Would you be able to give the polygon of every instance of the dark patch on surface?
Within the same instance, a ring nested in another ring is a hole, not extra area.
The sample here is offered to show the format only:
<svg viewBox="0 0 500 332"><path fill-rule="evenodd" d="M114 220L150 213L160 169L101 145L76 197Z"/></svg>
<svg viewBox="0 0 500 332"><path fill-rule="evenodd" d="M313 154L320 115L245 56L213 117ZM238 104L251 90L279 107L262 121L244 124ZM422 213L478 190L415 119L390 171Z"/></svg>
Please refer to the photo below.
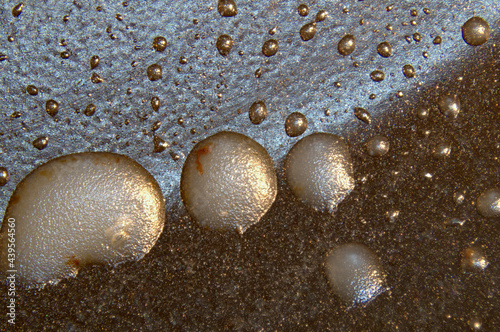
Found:
<svg viewBox="0 0 500 332"><path fill-rule="evenodd" d="M203 166L200 158L211 153L214 145L214 143L209 143L200 148L193 152L196 154L196 168L201 176L202 174L203 176Z"/></svg>

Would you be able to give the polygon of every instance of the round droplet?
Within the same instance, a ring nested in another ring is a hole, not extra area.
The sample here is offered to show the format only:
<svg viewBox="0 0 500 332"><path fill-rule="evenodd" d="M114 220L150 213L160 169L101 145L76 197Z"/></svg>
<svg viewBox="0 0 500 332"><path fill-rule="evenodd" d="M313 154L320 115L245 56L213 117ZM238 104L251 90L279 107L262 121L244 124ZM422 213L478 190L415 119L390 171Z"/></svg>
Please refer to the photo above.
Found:
<svg viewBox="0 0 500 332"><path fill-rule="evenodd" d="M87 105L84 111L84 115L89 116L89 117L94 115L96 111L96 106L93 104L91 103Z"/></svg>
<svg viewBox="0 0 500 332"><path fill-rule="evenodd" d="M262 68L257 68L259 69L256 69L254 74L256 78L260 78L262 74Z"/></svg>
<svg viewBox="0 0 500 332"><path fill-rule="evenodd" d="M152 176L140 165L128 157L112 153L92 152L67 155L54 159L38 167L24 178L17 186L8 204L1 232L1 263L5 269L7 241L7 221L15 218L16 236L16 260L17 276L26 287L42 287L46 284L55 284L64 278L75 276L82 265L96 263L118 264L128 261L141 259L153 247L163 228L165 219L165 204L161 190Z"/></svg>
<svg viewBox="0 0 500 332"><path fill-rule="evenodd" d="M385 79L385 75L382 71L378 70L374 70L374 71L370 73L370 78L375 82L380 82L384 80Z"/></svg>
<svg viewBox="0 0 500 332"><path fill-rule="evenodd" d="M60 53L60 57L63 59L68 59L70 55L69 52L65 51L64 51Z"/></svg>
<svg viewBox="0 0 500 332"><path fill-rule="evenodd" d="M216 44L216 46L219 52L222 56L227 56L232 48L234 43L232 38L228 35L224 34L218 37Z"/></svg>
<svg viewBox="0 0 500 332"><path fill-rule="evenodd" d="M462 34L463 38L467 44L474 46L482 45L488 41L490 34L490 28L487 22L483 18L479 17L473 17L466 22L462 27Z"/></svg>
<svg viewBox="0 0 500 332"><path fill-rule="evenodd" d="M160 80L162 77L162 67L158 64L155 63L155 64L150 65L147 69L147 75L149 79L149 80L154 81Z"/></svg>
<svg viewBox="0 0 500 332"><path fill-rule="evenodd" d="M157 96L153 96L151 99L151 105L152 109L156 112L158 112L161 104L160 100Z"/></svg>
<svg viewBox="0 0 500 332"><path fill-rule="evenodd" d="M483 216L488 218L495 217L500 217L500 188L494 188L485 191L478 197L476 207L479 213Z"/></svg>
<svg viewBox="0 0 500 332"><path fill-rule="evenodd" d="M474 316L469 319L468 324L472 331L481 331L483 324L482 320L481 318L477 316Z"/></svg>
<svg viewBox="0 0 500 332"><path fill-rule="evenodd" d="M349 55L355 50L356 46L356 37L350 34L347 34L339 41L338 46L338 51L341 55L345 56Z"/></svg>
<svg viewBox="0 0 500 332"><path fill-rule="evenodd" d="M249 227L258 222L271 206L275 199L277 192L277 180L273 162L266 150L259 144L245 135L232 132L220 132L201 141L194 147L187 157L181 174L181 195L185 206L190 215L203 226L216 229L235 229L242 235Z"/></svg>
<svg viewBox="0 0 500 332"><path fill-rule="evenodd" d="M326 274L329 282L335 294L351 305L368 303L386 290L385 285L386 275L378 257L373 251L364 245L356 243L348 243L335 248L327 255L325 263Z"/></svg>
<svg viewBox="0 0 500 332"><path fill-rule="evenodd" d="M237 8L236 4L234 0L219 0L218 3L218 11L222 17L231 17L236 15L237 13Z"/></svg>
<svg viewBox="0 0 500 332"><path fill-rule="evenodd" d="M263 54L268 57L272 56L276 54L278 50L278 41L274 39L269 39L271 40L268 40L263 44L262 51Z"/></svg>
<svg viewBox="0 0 500 332"><path fill-rule="evenodd" d="M327 133L314 133L299 140L288 153L285 159L284 164L285 175L288 186L296 197L304 203L316 210L322 212L334 213L338 204L351 192L355 185L355 181L353 175L353 167L350 154L347 145L341 137Z"/></svg>
<svg viewBox="0 0 500 332"><path fill-rule="evenodd" d="M91 69L92 69L96 68L99 64L100 63L100 59L99 56L95 55L93 55L90 60L90 65Z"/></svg>
<svg viewBox="0 0 500 332"><path fill-rule="evenodd" d="M259 124L263 122L267 116L267 108L264 101L255 101L250 107L249 111L249 115L250 121L254 124Z"/></svg>
<svg viewBox="0 0 500 332"><path fill-rule="evenodd" d="M54 100L51 99L47 101L45 105L45 109L48 114L53 117L58 113L59 109L59 104Z"/></svg>
<svg viewBox="0 0 500 332"><path fill-rule="evenodd" d="M26 88L27 93L30 95L34 96L38 94L38 88L36 86L32 85L28 85Z"/></svg>
<svg viewBox="0 0 500 332"><path fill-rule="evenodd" d="M368 153L371 156L375 156L377 157L382 156L388 153L390 146L390 144L387 138L383 136L377 135L372 137L367 141L366 145Z"/></svg>
<svg viewBox="0 0 500 332"><path fill-rule="evenodd" d="M383 57L390 57L392 54L393 50L391 44L388 42L381 42L377 47L377 53Z"/></svg>
<svg viewBox="0 0 500 332"><path fill-rule="evenodd" d="M3 167L0 167L0 186L4 186L9 180L9 174L7 169Z"/></svg>
<svg viewBox="0 0 500 332"><path fill-rule="evenodd" d="M153 43L152 45L155 50L159 52L163 52L166 49L167 45L167 41L165 37L161 36L158 36L154 38Z"/></svg>
<svg viewBox="0 0 500 332"><path fill-rule="evenodd" d="M32 144L36 149L41 150L42 150L47 146L49 139L47 136L43 136L36 138L32 143Z"/></svg>
<svg viewBox="0 0 500 332"><path fill-rule="evenodd" d="M100 75L94 72L91 75L91 82L95 84L98 84L103 82L104 81Z"/></svg>
<svg viewBox="0 0 500 332"><path fill-rule="evenodd" d="M409 64L407 64L403 66L402 71L406 78L413 78L415 75L415 70L413 66Z"/></svg>
<svg viewBox="0 0 500 332"><path fill-rule="evenodd" d="M298 12L300 16L304 16L304 17L308 15L309 11L309 7L305 4L300 4L298 7Z"/></svg>
<svg viewBox="0 0 500 332"><path fill-rule="evenodd" d="M429 116L429 109L426 108L426 107L422 107L418 109L417 114L418 118L422 120L426 120Z"/></svg>
<svg viewBox="0 0 500 332"><path fill-rule="evenodd" d="M438 45L442 43L442 37L440 36L436 36L433 40L433 44L436 45Z"/></svg>
<svg viewBox="0 0 500 332"><path fill-rule="evenodd" d="M445 158L449 156L451 152L451 144L446 142L441 142L434 147L432 151L432 156L437 159L441 159Z"/></svg>
<svg viewBox="0 0 500 332"><path fill-rule="evenodd" d="M457 95L441 95L438 99L438 107L439 109L444 115L448 117L455 118L457 117L461 110L461 106L459 98Z"/></svg>
<svg viewBox="0 0 500 332"><path fill-rule="evenodd" d="M420 42L422 38L420 34L418 32L413 34L413 38L417 44L418 43Z"/></svg>
<svg viewBox="0 0 500 332"><path fill-rule="evenodd" d="M18 17L21 14L24 7L24 3L20 2L22 3L19 3L12 8L12 14L14 17Z"/></svg>
<svg viewBox="0 0 500 332"><path fill-rule="evenodd" d="M370 124L371 122L371 114L363 108L359 107L355 107L357 108L354 108L354 115L360 120L366 123L366 124Z"/></svg>
<svg viewBox="0 0 500 332"><path fill-rule="evenodd" d="M286 134L290 137L296 137L301 135L306 131L308 126L308 122L306 116L299 112L294 112L289 115L288 116L285 121L285 130Z"/></svg>
<svg viewBox="0 0 500 332"><path fill-rule="evenodd" d="M325 10L320 10L317 14L315 20L317 22L321 22L325 20L328 16L328 12Z"/></svg>
<svg viewBox="0 0 500 332"><path fill-rule="evenodd" d="M477 247L471 247L466 249L461 252L461 259L460 264L462 271L467 272L478 272L484 270L489 264L489 263L484 254L481 248Z"/></svg>
<svg viewBox="0 0 500 332"><path fill-rule="evenodd" d="M181 56L179 60L179 63L182 64L186 64L188 61L186 57L182 56Z"/></svg>
<svg viewBox="0 0 500 332"><path fill-rule="evenodd" d="M158 153L162 152L163 151L169 147L169 144L163 140L160 136L155 135L153 138L153 142L154 146L153 148L153 152Z"/></svg>
<svg viewBox="0 0 500 332"><path fill-rule="evenodd" d="M316 23L314 22L306 24L300 29L300 34L301 38L303 41L307 41L311 39L315 36L317 30L316 27Z"/></svg>

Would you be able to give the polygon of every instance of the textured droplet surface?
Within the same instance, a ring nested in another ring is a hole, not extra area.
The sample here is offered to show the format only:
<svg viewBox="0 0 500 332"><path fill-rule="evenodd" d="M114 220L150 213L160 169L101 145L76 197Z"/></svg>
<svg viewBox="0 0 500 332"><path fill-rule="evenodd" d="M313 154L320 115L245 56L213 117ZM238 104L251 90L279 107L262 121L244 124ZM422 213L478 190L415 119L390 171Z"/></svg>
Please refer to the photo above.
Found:
<svg viewBox="0 0 500 332"><path fill-rule="evenodd" d="M53 117L58 113L59 109L59 104L55 100L49 99L51 100L46 101L45 105L45 109L48 114Z"/></svg>
<svg viewBox="0 0 500 332"><path fill-rule="evenodd" d="M485 191L478 197L476 207L479 213L483 216L488 218L495 217L500 217L500 188L493 188Z"/></svg>
<svg viewBox="0 0 500 332"><path fill-rule="evenodd" d="M363 108L359 107L355 107L357 108L354 108L354 115L360 120L366 123L366 124L370 124L371 122L371 114Z"/></svg>
<svg viewBox="0 0 500 332"><path fill-rule="evenodd" d="M374 70L374 71L370 73L370 78L375 82L380 82L384 80L385 78L385 73L379 70Z"/></svg>
<svg viewBox="0 0 500 332"><path fill-rule="evenodd" d="M377 51L380 56L385 57L390 57L392 54L393 50L391 44L388 42L381 42L377 47Z"/></svg>
<svg viewBox="0 0 500 332"><path fill-rule="evenodd" d="M160 80L162 77L162 67L158 64L151 64L147 69L147 75L149 79L149 80L154 81Z"/></svg>
<svg viewBox="0 0 500 332"><path fill-rule="evenodd" d="M403 66L402 71L406 78L413 78L415 75L415 70L413 66L409 64Z"/></svg>
<svg viewBox="0 0 500 332"><path fill-rule="evenodd" d="M473 46L477 46L481 45L485 43L489 40L490 34L490 29L489 25L483 18L479 17L473 17L465 22L462 28L462 34L464 41L468 44Z"/></svg>
<svg viewBox="0 0 500 332"><path fill-rule="evenodd" d="M237 13L237 6L235 1L233 0L219 0L218 3L218 11L222 17L231 17L236 15Z"/></svg>
<svg viewBox="0 0 500 332"><path fill-rule="evenodd" d="M349 55L355 50L356 46L356 37L350 34L347 34L339 41L338 46L338 51L341 55L345 56Z"/></svg>
<svg viewBox="0 0 500 332"><path fill-rule="evenodd" d="M302 40L305 41L307 41L311 39L315 36L317 30L315 21L311 23L308 23L301 27L300 32L299 31Z"/></svg>
<svg viewBox="0 0 500 332"><path fill-rule="evenodd" d="M161 36L158 36L154 38L153 43L152 45L155 50L159 52L163 52L166 49L167 45L167 41L165 37Z"/></svg>
<svg viewBox="0 0 500 332"><path fill-rule="evenodd" d="M296 137L301 135L306 131L308 126L308 122L306 116L303 114L299 112L293 112L286 118L285 123L285 130L286 134L290 137Z"/></svg>
<svg viewBox="0 0 500 332"><path fill-rule="evenodd" d="M201 141L195 145L187 157L182 170L181 181L181 196L188 213L201 225L209 228L221 230L235 230L242 234L251 226L258 222L271 206L275 199L277 192L277 181L273 162L266 150L259 144L247 136L237 133L224 131L211 136Z"/></svg>
<svg viewBox="0 0 500 332"><path fill-rule="evenodd" d="M307 16L309 12L309 7L305 4L300 4L297 9L300 16Z"/></svg>
<svg viewBox="0 0 500 332"><path fill-rule="evenodd" d="M1 264L6 264L7 220L14 218L16 222L16 265L19 279L28 287L43 287L46 283L55 284L64 278L75 276L82 265L94 263L118 264L127 261L140 259L152 248L162 231L165 219L164 199L156 181L142 166L126 156L110 153L93 152L66 155L52 160L36 168L19 183L9 202L5 215L0 237L1 251Z"/></svg>
<svg viewBox="0 0 500 332"><path fill-rule="evenodd" d="M484 270L489 264L489 263L483 251L480 247L469 247L461 252L460 266L463 272L478 272Z"/></svg>
<svg viewBox="0 0 500 332"><path fill-rule="evenodd" d="M268 40L263 44L262 51L263 54L268 57L275 55L277 52L279 47L278 45L278 41L274 39L269 39L271 40Z"/></svg>
<svg viewBox="0 0 500 332"><path fill-rule="evenodd" d="M369 139L368 140L366 144L367 150L369 155L379 157L377 156L382 156L388 153L390 146L390 144L387 138L383 136L379 135L375 135Z"/></svg>
<svg viewBox="0 0 500 332"><path fill-rule="evenodd" d="M385 285L386 275L378 257L374 252L363 244L353 243L349 243L337 247L327 254L325 265L326 275L334 293L351 305L368 303L386 290Z"/></svg>
<svg viewBox="0 0 500 332"><path fill-rule="evenodd" d="M351 192L354 187L355 183L353 176L353 167L350 154L347 145L341 137L327 133L314 133L299 140L291 149L287 155L284 162L285 176L288 185L293 194L304 203L321 212L334 213L338 204Z"/></svg>
<svg viewBox="0 0 500 332"><path fill-rule="evenodd" d="M234 43L232 38L228 35L224 34L219 36L216 42L216 46L219 52L222 56L227 56L230 52L232 48Z"/></svg>
<svg viewBox="0 0 500 332"><path fill-rule="evenodd" d="M89 117L94 115L96 111L96 107L93 103L87 105L84 111L84 115L89 116Z"/></svg>
<svg viewBox="0 0 500 332"><path fill-rule="evenodd" d="M256 125L261 123L266 119L267 115L267 108L264 101L256 101L250 106L249 111L249 117L251 122Z"/></svg>
<svg viewBox="0 0 500 332"><path fill-rule="evenodd" d="M443 95L439 96L438 101L438 107L441 112L446 116L452 118L456 118L460 112L461 110L461 105L459 97L457 95L453 95L449 94L450 95Z"/></svg>

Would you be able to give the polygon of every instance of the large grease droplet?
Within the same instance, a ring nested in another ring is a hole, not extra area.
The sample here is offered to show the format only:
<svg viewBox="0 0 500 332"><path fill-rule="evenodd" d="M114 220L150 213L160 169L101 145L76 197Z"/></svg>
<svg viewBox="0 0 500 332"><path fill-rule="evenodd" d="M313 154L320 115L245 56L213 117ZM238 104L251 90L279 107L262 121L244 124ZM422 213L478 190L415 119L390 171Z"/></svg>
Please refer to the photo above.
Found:
<svg viewBox="0 0 500 332"><path fill-rule="evenodd" d="M334 213L337 206L352 190L355 184L353 176L353 167L350 154L347 145L341 137L332 134L324 133L314 133L299 140L292 148L287 155L284 162L286 182L296 197L316 210L323 212Z"/></svg>
<svg viewBox="0 0 500 332"><path fill-rule="evenodd" d="M307 41L311 39L315 36L317 30L315 21L311 23L305 24L300 30L300 34L301 38L303 41Z"/></svg>
<svg viewBox="0 0 500 332"><path fill-rule="evenodd" d="M476 206L479 213L483 216L488 218L493 217L500 217L500 188L493 188L488 190L487 190L480 195L477 200L477 204Z"/></svg>
<svg viewBox="0 0 500 332"><path fill-rule="evenodd" d="M350 34L347 34L339 41L338 46L338 51L341 55L345 56L349 55L355 50L356 46L356 37Z"/></svg>
<svg viewBox="0 0 500 332"><path fill-rule="evenodd" d="M264 101L258 101L253 103L250 107L249 111L249 115L250 121L254 124L259 124L263 122L267 116L267 108Z"/></svg>
<svg viewBox="0 0 500 332"><path fill-rule="evenodd" d="M479 17L473 17L466 22L462 27L462 35L465 42L472 46L476 46L481 45L487 42L489 38L490 34L490 28L487 22L483 18Z"/></svg>
<svg viewBox="0 0 500 332"><path fill-rule="evenodd" d="M277 181L273 162L266 150L259 144L245 135L232 132L220 132L203 140L196 145L189 154L183 167L181 178L181 196L187 210L192 217L203 226L216 229L235 229L242 235L249 227L258 222L271 206L277 194Z"/></svg>
<svg viewBox="0 0 500 332"><path fill-rule="evenodd" d="M385 291L385 281L386 275L378 258L374 252L364 245L355 243L348 243L340 246L332 250L327 256L325 264L326 274L334 293L344 300L352 305L364 303L367 303Z"/></svg>
<svg viewBox="0 0 500 332"><path fill-rule="evenodd" d="M276 54L278 50L278 41L274 39L269 39L271 40L268 40L263 44L262 51L263 54L268 57L272 56Z"/></svg>
<svg viewBox="0 0 500 332"><path fill-rule="evenodd" d="M216 42L216 46L219 52L222 56L227 56L232 48L234 43L232 38L228 35L224 34L219 36Z"/></svg>
<svg viewBox="0 0 500 332"><path fill-rule="evenodd" d="M441 95L438 99L438 107L439 109L444 115L448 117L455 118L457 117L461 110L461 106L459 98L457 95Z"/></svg>
<svg viewBox="0 0 500 332"><path fill-rule="evenodd" d="M231 17L236 15L237 13L237 6L235 1L233 0L219 0L218 3L218 11L222 17Z"/></svg>

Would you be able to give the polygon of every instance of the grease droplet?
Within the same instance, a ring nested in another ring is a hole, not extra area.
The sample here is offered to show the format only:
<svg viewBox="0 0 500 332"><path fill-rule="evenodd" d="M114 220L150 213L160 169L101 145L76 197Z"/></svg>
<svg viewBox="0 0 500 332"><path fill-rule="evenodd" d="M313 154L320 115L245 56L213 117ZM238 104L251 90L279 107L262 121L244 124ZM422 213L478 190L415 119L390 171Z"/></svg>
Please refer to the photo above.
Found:
<svg viewBox="0 0 500 332"><path fill-rule="evenodd" d="M91 69L92 69L96 68L99 64L100 63L100 59L99 56L95 55L93 55L90 60L90 65Z"/></svg>
<svg viewBox="0 0 500 332"><path fill-rule="evenodd" d="M259 124L263 122L267 116L267 108L264 101L255 101L250 107L249 111L249 115L250 121L254 124Z"/></svg>
<svg viewBox="0 0 500 332"><path fill-rule="evenodd" d="M345 56L349 55L355 50L356 46L356 37L350 34L347 34L339 41L338 46L338 51L341 55Z"/></svg>
<svg viewBox="0 0 500 332"><path fill-rule="evenodd" d="M489 263L484 254L481 248L477 247L469 247L461 252L461 258L460 265L463 272L478 272L484 270L489 264Z"/></svg>
<svg viewBox="0 0 500 332"><path fill-rule="evenodd" d="M460 112L461 108L460 101L457 95L441 95L438 99L438 107L441 112L447 117L456 118Z"/></svg>
<svg viewBox="0 0 500 332"><path fill-rule="evenodd" d="M433 44L438 45L442 43L442 37L440 36L436 36L433 41Z"/></svg>
<svg viewBox="0 0 500 332"><path fill-rule="evenodd" d="M371 122L371 114L363 108L359 107L355 107L357 108L354 108L354 115L360 120L368 124L372 123Z"/></svg>
<svg viewBox="0 0 500 332"><path fill-rule="evenodd" d="M91 82L95 84L98 84L103 82L104 81L100 76L100 75L94 72L94 73L91 74Z"/></svg>
<svg viewBox="0 0 500 332"><path fill-rule="evenodd" d="M493 217L500 217L500 188L494 188L485 191L478 197L476 207L479 213L483 216L488 218Z"/></svg>
<svg viewBox="0 0 500 332"><path fill-rule="evenodd" d="M325 20L328 16L328 12L324 10L320 10L317 14L315 20L317 22L321 22Z"/></svg>
<svg viewBox="0 0 500 332"><path fill-rule="evenodd" d="M151 105L152 109L156 112L158 112L159 109L161 104L160 100L157 96L153 96L151 99Z"/></svg>
<svg viewBox="0 0 500 332"><path fill-rule="evenodd" d="M369 155L377 157L382 156L388 153L390 147L390 143L386 137L379 135L377 135L372 137L368 140L366 145L367 149Z"/></svg>
<svg viewBox="0 0 500 332"><path fill-rule="evenodd" d="M4 186L9 180L9 176L10 177L7 169L3 167L0 167L0 186Z"/></svg>
<svg viewBox="0 0 500 332"><path fill-rule="evenodd" d="M285 123L285 128L286 134L290 137L296 137L302 135L306 130L308 126L308 122L306 116L299 112L293 112L286 118Z"/></svg>
<svg viewBox="0 0 500 332"><path fill-rule="evenodd" d="M161 36L158 36L154 38L153 43L152 45L155 50L159 52L163 52L166 49L167 45L167 41L165 37Z"/></svg>
<svg viewBox="0 0 500 332"><path fill-rule="evenodd" d="M432 156L437 159L442 159L449 156L451 152L451 144L446 142L442 142L438 144L437 144L432 151Z"/></svg>
<svg viewBox="0 0 500 332"><path fill-rule="evenodd" d="M300 4L298 7L298 12L300 16L304 16L304 17L308 15L309 11L309 7L305 4Z"/></svg>
<svg viewBox="0 0 500 332"><path fill-rule="evenodd" d="M149 79L149 80L154 81L160 80L162 77L162 67L158 64L155 63L155 64L150 65L147 69L147 75Z"/></svg>
<svg viewBox="0 0 500 332"><path fill-rule="evenodd" d="M45 109L48 114L53 117L58 113L59 109L59 104L54 100L51 99L47 101L45 105Z"/></svg>
<svg viewBox="0 0 500 332"><path fill-rule="evenodd" d="M388 42L381 42L377 47L377 51L380 56L385 57L390 57L392 54L393 50L391 44Z"/></svg>
<svg viewBox="0 0 500 332"><path fill-rule="evenodd" d="M96 111L96 106L93 104L91 103L87 105L84 111L84 115L89 116L89 117L94 115Z"/></svg>
<svg viewBox="0 0 500 332"><path fill-rule="evenodd" d="M382 71L378 70L374 70L370 75L370 78L375 82L380 82L384 80L385 79L385 75Z"/></svg>
<svg viewBox="0 0 500 332"><path fill-rule="evenodd" d="M236 15L237 13L237 6L234 0L219 0L218 5L218 11L222 17L231 17Z"/></svg>
<svg viewBox="0 0 500 332"><path fill-rule="evenodd" d="M315 21L310 23L306 24L300 29L300 36L303 41L307 41L311 39L315 36L317 30Z"/></svg>
<svg viewBox="0 0 500 332"><path fill-rule="evenodd" d="M155 135L153 138L153 143L154 145L153 152L158 153L162 152L163 151L169 147L169 144L163 140L160 136Z"/></svg>
<svg viewBox="0 0 500 332"><path fill-rule="evenodd" d="M466 22L462 27L462 35L465 42L470 45L475 46L481 45L487 42L489 38L490 34L490 28L487 22L483 18L479 17L473 17Z"/></svg>
<svg viewBox="0 0 500 332"><path fill-rule="evenodd" d="M406 78L413 78L415 75L415 70L413 66L409 64L407 64L403 66L402 71Z"/></svg>
<svg viewBox="0 0 500 332"><path fill-rule="evenodd" d="M63 51L60 53L60 57L63 59L68 59L70 55L69 52L65 51Z"/></svg>
<svg viewBox="0 0 500 332"><path fill-rule="evenodd" d="M258 70L257 68L254 74L256 78L260 78L262 74L262 68L258 68Z"/></svg>
<svg viewBox="0 0 500 332"><path fill-rule="evenodd" d="M265 56L269 57L274 55L277 53L278 49L278 41L274 39L270 39L265 42L262 47L262 52Z"/></svg>
<svg viewBox="0 0 500 332"><path fill-rule="evenodd" d="M24 3L20 2L22 3L19 3L12 8L12 14L14 17L18 17L21 14L24 7Z"/></svg>
<svg viewBox="0 0 500 332"><path fill-rule="evenodd" d="M38 93L38 88L36 86L32 85L28 85L26 88L26 90L29 95L36 96Z"/></svg>
<svg viewBox="0 0 500 332"><path fill-rule="evenodd" d="M234 43L232 38L228 35L224 34L219 36L216 42L216 46L219 52L222 56L227 56L230 52L232 48Z"/></svg>
<svg viewBox="0 0 500 332"><path fill-rule="evenodd" d="M32 144L36 149L41 150L45 148L47 146L49 138L46 136L42 136L37 138L32 142Z"/></svg>

